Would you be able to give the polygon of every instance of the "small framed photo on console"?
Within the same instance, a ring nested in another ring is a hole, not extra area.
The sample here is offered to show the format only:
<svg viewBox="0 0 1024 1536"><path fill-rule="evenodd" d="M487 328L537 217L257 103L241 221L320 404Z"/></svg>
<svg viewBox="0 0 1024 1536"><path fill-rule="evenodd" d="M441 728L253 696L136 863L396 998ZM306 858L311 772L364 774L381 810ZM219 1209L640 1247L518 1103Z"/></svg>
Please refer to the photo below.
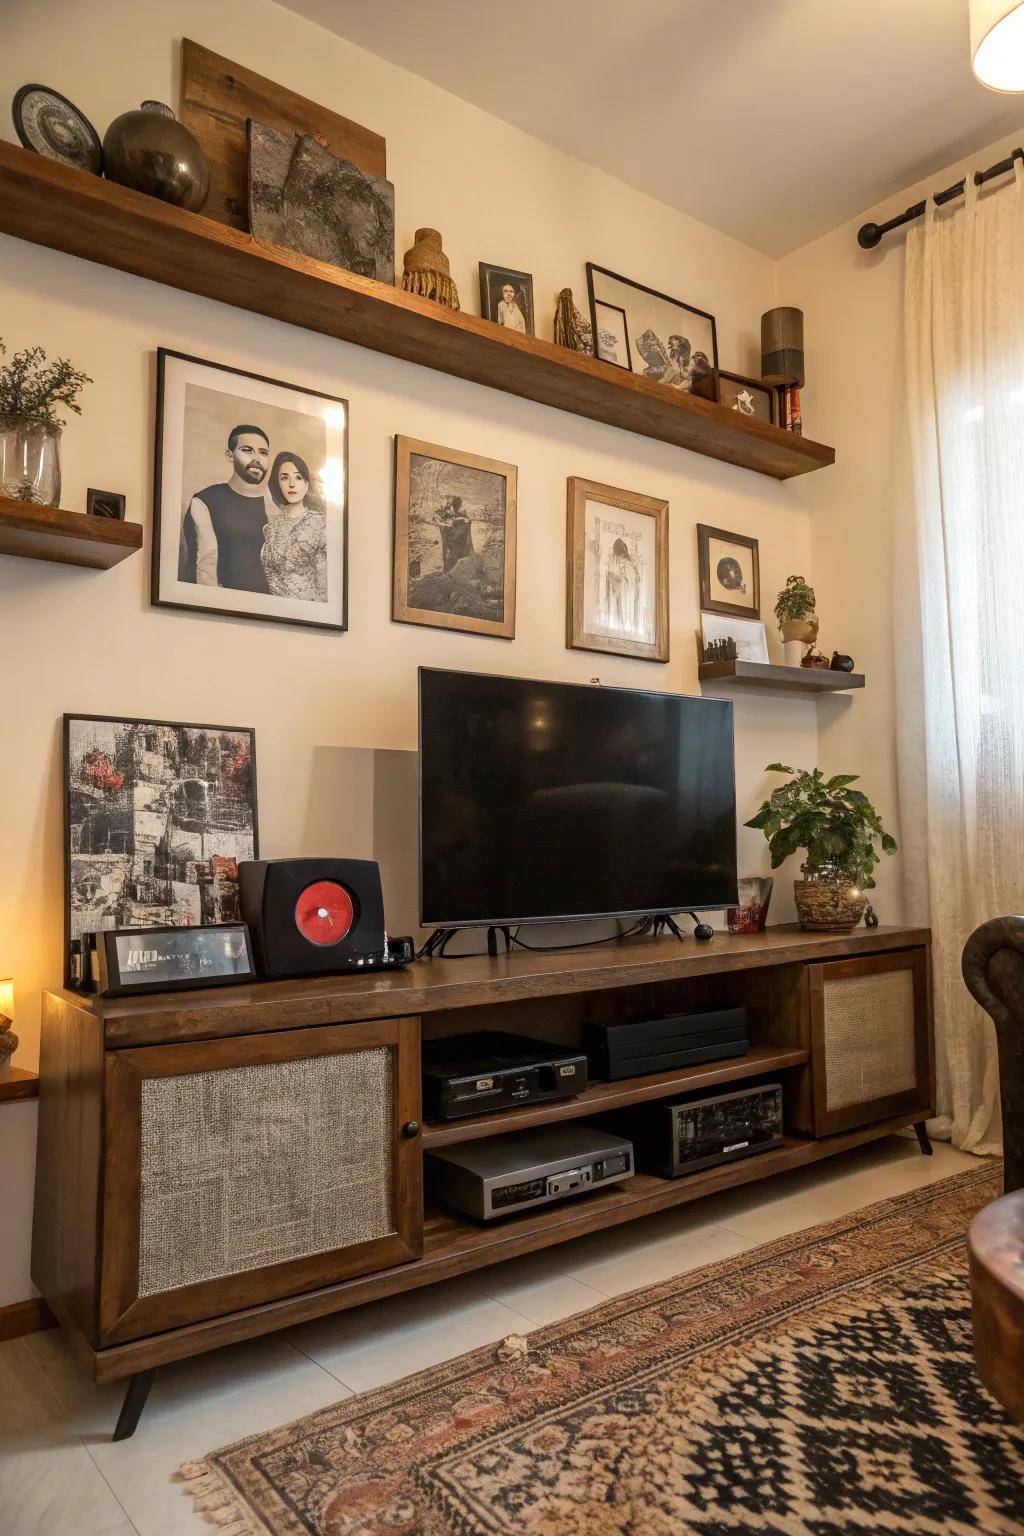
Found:
<svg viewBox="0 0 1024 1536"><path fill-rule="evenodd" d="M201 988L255 979L249 932L244 922L196 927L173 927L102 931L96 935L99 970L98 989L101 995L120 996L156 991Z"/></svg>

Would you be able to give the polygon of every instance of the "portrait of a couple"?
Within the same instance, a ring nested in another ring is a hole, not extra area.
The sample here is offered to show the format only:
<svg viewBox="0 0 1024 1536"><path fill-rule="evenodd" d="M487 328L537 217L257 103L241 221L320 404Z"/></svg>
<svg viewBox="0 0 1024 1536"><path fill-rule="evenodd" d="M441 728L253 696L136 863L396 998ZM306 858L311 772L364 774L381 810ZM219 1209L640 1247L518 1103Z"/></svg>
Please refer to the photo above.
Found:
<svg viewBox="0 0 1024 1536"><path fill-rule="evenodd" d="M252 376L162 352L159 435L161 458L158 479L158 557L154 601L285 621L344 627L344 535L347 410L344 401L255 377L247 387L240 382Z"/></svg>

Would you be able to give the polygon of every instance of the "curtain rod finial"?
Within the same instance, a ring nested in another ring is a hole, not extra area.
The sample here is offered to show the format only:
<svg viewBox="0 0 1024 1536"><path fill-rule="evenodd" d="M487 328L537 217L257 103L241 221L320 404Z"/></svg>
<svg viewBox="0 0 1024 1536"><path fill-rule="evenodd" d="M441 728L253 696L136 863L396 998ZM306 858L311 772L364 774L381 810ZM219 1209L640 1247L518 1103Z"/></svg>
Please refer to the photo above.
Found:
<svg viewBox="0 0 1024 1536"><path fill-rule="evenodd" d="M877 223L869 222L861 226L857 235L858 244L864 249L873 249L879 244L882 237L882 231Z"/></svg>

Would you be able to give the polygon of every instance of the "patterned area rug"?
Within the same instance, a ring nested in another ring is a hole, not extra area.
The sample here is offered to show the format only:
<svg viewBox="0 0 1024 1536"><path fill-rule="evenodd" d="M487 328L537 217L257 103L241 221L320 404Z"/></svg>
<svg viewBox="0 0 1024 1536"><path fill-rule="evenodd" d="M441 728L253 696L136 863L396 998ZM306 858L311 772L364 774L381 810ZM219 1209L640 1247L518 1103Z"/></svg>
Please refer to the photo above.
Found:
<svg viewBox="0 0 1024 1536"><path fill-rule="evenodd" d="M882 1532L913 1536L1019 1536L1024 1529L1024 1436L982 1388L973 1371L965 1235L972 1214L999 1192L999 1166L990 1164L620 1299L496 1347L489 1347L226 1448L181 1469L198 1507L233 1536L622 1536L835 1536Z"/></svg>

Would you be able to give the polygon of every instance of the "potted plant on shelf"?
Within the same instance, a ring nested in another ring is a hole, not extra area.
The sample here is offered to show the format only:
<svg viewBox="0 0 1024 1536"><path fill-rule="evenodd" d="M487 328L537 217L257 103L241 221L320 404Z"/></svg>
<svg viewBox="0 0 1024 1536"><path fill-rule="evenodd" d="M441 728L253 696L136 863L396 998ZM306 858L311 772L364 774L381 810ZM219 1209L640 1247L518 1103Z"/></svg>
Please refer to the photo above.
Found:
<svg viewBox="0 0 1024 1536"><path fill-rule="evenodd" d="M778 594L774 611L783 640L786 665L800 666L806 648L811 649L818 638L818 619L814 611L816 599L814 591L800 575L792 575L787 578L785 588Z"/></svg>
<svg viewBox="0 0 1024 1536"><path fill-rule="evenodd" d="M63 408L80 415L79 394L84 386L93 381L63 357L49 363L42 347L28 347L13 355L8 363L0 362L0 494L11 499L58 507L61 492L60 437L66 421L59 411ZM6 348L0 338L0 359L6 355Z"/></svg>
<svg viewBox="0 0 1024 1536"><path fill-rule="evenodd" d="M774 791L745 826L763 830L769 846L773 871L799 849L807 854L801 870L803 878L794 882L794 894L800 925L807 930L846 932L858 924L867 907L867 891L875 887L873 872L881 853L894 854L898 844L884 829L879 816L864 792L851 788L859 776L841 773L826 780L818 767L811 772L773 762L765 771L791 775L790 779Z"/></svg>

